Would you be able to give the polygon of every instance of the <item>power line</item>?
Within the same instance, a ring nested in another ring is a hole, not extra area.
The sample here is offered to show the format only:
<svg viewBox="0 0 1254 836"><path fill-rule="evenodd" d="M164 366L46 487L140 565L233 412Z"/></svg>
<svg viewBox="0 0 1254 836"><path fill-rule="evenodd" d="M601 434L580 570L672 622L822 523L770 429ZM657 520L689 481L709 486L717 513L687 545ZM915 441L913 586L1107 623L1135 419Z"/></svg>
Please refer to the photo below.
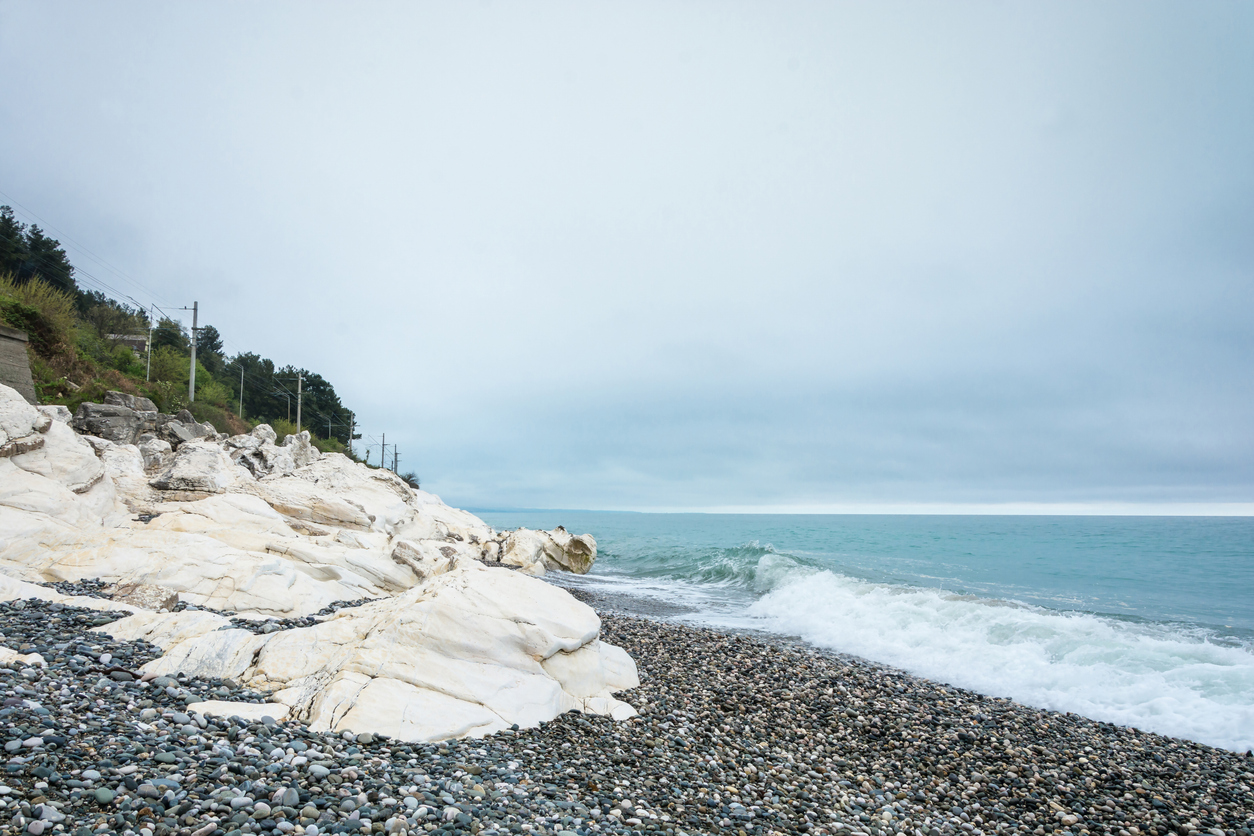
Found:
<svg viewBox="0 0 1254 836"><path fill-rule="evenodd" d="M71 281L108 295L115 300L122 299L134 304L138 314L147 315L152 328L150 311L159 311L166 320L181 322L181 317L177 317L156 302L160 301L177 313L169 301L89 249L0 190L0 195L9 205L17 207L28 222L32 219L57 236L56 243L61 246L63 241L135 288L151 300L146 305L130 294L124 292L79 265L71 265ZM272 385L278 386L286 396L300 397L302 392L293 393L277 378L266 379L244 369L244 364L240 362L241 381L262 389ZM341 404L338 408L341 414L328 413L312 404L307 410L317 418L317 423L328 422L330 426L344 427L355 428L355 421L347 424L335 419L342 418L342 413L352 411ZM62 266L58 261L54 263L52 253L33 254L35 262L45 267ZM235 351L235 360L247 353L235 343L226 339L219 333L221 343ZM19 237L4 236L7 240L24 244ZM241 384L240 398L242 403L244 392ZM297 370L299 376L304 370ZM197 328L194 320L193 331ZM193 332L192 339L197 339Z"/></svg>
<svg viewBox="0 0 1254 836"><path fill-rule="evenodd" d="M11 198L4 192L0 190L0 197L4 198L8 205L15 206L22 210L24 214L42 223L45 228L53 232L70 243L74 248L84 253L90 258L107 269L111 270L119 277L155 299L159 299L169 304L169 300L165 300L153 291L128 275L69 236L44 220L35 213Z"/></svg>

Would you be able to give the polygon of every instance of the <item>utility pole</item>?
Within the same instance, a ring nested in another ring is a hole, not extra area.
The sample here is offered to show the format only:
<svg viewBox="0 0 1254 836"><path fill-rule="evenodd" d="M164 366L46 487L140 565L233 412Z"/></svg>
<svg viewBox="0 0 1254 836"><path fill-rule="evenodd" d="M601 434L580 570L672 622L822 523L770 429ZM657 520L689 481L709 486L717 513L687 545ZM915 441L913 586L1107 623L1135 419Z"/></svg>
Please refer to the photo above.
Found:
<svg viewBox="0 0 1254 836"><path fill-rule="evenodd" d="M239 416L242 420L243 411L242 413L244 388L244 369L241 361L240 376L240 384L239 407Z"/></svg>
<svg viewBox="0 0 1254 836"><path fill-rule="evenodd" d="M350 432L348 436L348 451L350 458L352 455L352 447L353 437L355 433L355 414L350 411Z"/></svg>
<svg viewBox="0 0 1254 836"><path fill-rule="evenodd" d="M380 469L385 468L386 464L386 434L382 432L381 453L381 458Z"/></svg>
<svg viewBox="0 0 1254 836"><path fill-rule="evenodd" d="M153 318L152 307L150 305L149 328L148 327L147 358L146 382L150 380L152 349Z"/></svg>
<svg viewBox="0 0 1254 836"><path fill-rule="evenodd" d="M329 415L327 418L327 433L326 438L329 440L331 437L331 418Z"/></svg>
<svg viewBox="0 0 1254 836"><path fill-rule="evenodd" d="M194 402L197 341L198 315L198 302L193 302L193 325L191 331L191 348L190 365L189 388L189 404Z"/></svg>
<svg viewBox="0 0 1254 836"><path fill-rule="evenodd" d="M394 456L393 472L396 473L398 472L398 461L399 463L398 446L393 444Z"/></svg>
<svg viewBox="0 0 1254 836"><path fill-rule="evenodd" d="M303 375L298 371L297 413L296 425L298 434L301 430L301 402Z"/></svg>

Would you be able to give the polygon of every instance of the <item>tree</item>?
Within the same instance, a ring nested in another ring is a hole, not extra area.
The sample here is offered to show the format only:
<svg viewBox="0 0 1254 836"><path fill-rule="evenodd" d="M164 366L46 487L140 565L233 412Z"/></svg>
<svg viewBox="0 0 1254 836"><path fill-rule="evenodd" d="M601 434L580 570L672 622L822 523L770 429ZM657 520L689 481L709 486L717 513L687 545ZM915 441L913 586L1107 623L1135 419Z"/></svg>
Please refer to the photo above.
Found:
<svg viewBox="0 0 1254 836"><path fill-rule="evenodd" d="M25 259L26 250L25 237L25 225L17 220L11 207L7 206L0 206L0 274L11 274L16 278Z"/></svg>
<svg viewBox="0 0 1254 836"><path fill-rule="evenodd" d="M154 348L151 360L151 380L158 382L165 382L177 384L186 387L190 371L190 367L187 356L181 353L169 344Z"/></svg>
<svg viewBox="0 0 1254 836"><path fill-rule="evenodd" d="M27 230L26 238L27 258L27 268L18 277L28 281L37 276L41 277L53 287L73 295L77 289L73 276L74 269L65 252L57 240L45 236L37 225L30 225Z"/></svg>
<svg viewBox="0 0 1254 836"><path fill-rule="evenodd" d="M23 284L38 276L52 287L74 295L77 289L73 276L74 269L65 252L57 240L47 237L37 225L28 226L17 220L11 207L3 205L0 209L0 273L12 273L18 284Z"/></svg>
<svg viewBox="0 0 1254 836"><path fill-rule="evenodd" d="M148 316L146 312L118 302L97 291L84 291L80 290L75 300L75 306L81 319L95 328L101 339L108 339L109 335L135 335L145 333L148 327Z"/></svg>
<svg viewBox="0 0 1254 836"><path fill-rule="evenodd" d="M199 327L197 337L197 358L215 378L220 376L225 366L225 359L222 353L223 346L220 334L213 325Z"/></svg>
<svg viewBox="0 0 1254 836"><path fill-rule="evenodd" d="M169 347L183 353L190 352L190 341L186 330L182 324L167 317L162 317L153 332L152 342L154 350L161 347Z"/></svg>
<svg viewBox="0 0 1254 836"><path fill-rule="evenodd" d="M273 379L275 370L273 362L254 353L239 353L223 369L223 382L232 389L234 399L238 402L241 369L245 375L244 406L244 415L251 419L266 422L286 415L285 400L281 410L273 393L276 388Z"/></svg>

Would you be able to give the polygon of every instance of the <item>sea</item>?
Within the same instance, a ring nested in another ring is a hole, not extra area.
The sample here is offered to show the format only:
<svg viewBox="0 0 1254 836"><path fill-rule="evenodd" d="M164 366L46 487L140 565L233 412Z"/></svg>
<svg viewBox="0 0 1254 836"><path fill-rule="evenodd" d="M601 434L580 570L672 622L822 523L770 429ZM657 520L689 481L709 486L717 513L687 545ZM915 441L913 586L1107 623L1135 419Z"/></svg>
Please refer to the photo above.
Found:
<svg viewBox="0 0 1254 836"><path fill-rule="evenodd" d="M565 527L573 533L592 533L599 543L598 560L587 576L562 576L559 582L614 601L619 609L690 624L757 632L871 660L933 680L1026 704L1243 752L1254 748L1254 517L792 515L662 514L572 511L477 512L496 529Z"/></svg>

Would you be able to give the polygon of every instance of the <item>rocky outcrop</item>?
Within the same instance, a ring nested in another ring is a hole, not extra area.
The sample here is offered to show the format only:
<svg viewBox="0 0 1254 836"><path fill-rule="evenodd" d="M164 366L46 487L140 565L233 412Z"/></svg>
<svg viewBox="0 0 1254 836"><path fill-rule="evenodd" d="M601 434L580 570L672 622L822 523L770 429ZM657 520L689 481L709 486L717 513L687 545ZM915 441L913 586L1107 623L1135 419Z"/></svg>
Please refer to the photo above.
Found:
<svg viewBox="0 0 1254 836"><path fill-rule="evenodd" d="M117 444L133 444L142 433L155 429L156 412L138 413L132 408L116 404L82 403L75 414L72 425L77 432L102 438Z"/></svg>
<svg viewBox="0 0 1254 836"><path fill-rule="evenodd" d="M160 612L172 610L179 602L179 597L177 592L163 587L146 584L126 584L113 586L108 591L112 596L113 601L127 604L143 610Z"/></svg>
<svg viewBox="0 0 1254 836"><path fill-rule="evenodd" d="M342 610L317 626L263 634L235 628L224 618L203 614L137 615L104 627L114 637L141 638L161 646L166 655L144 667L146 672L160 674L184 673L230 679L269 694L317 731L373 731L406 740L428 740L498 731L516 723L527 727L572 709L626 718L635 712L612 693L640 684L634 664L624 651L598 640L599 618L559 588L512 572L490 569L472 561L399 595L359 607Z"/></svg>
<svg viewBox="0 0 1254 836"><path fill-rule="evenodd" d="M53 423L52 419L27 402L14 390L8 387L3 387L13 394L6 397L0 396L0 457L10 457L28 452L43 446L44 442L43 434L47 432Z"/></svg>
<svg viewBox="0 0 1254 836"><path fill-rule="evenodd" d="M597 545L595 540L590 534L572 535L560 526L552 531L535 531L521 528L509 535L504 544L504 552L500 562L518 567L523 571L535 575L543 575L547 569L562 570L586 575L595 561Z"/></svg>
<svg viewBox="0 0 1254 836"><path fill-rule="evenodd" d="M104 404L124 407L137 412L156 413L158 409L154 402L146 397L136 396L118 391L107 391L104 397Z"/></svg>
<svg viewBox="0 0 1254 836"><path fill-rule="evenodd" d="M156 406L150 399L115 391L106 392L105 403L82 403L72 419L72 427L80 433L105 439L116 444L137 444L149 436L160 439L176 448L185 443L208 439L216 440L218 434L211 424L197 422L190 412L184 409L174 416L157 412Z"/></svg>
<svg viewBox="0 0 1254 836"><path fill-rule="evenodd" d="M180 444L171 461L150 483L154 487L162 490L188 492L221 493L238 482L242 474L218 443L195 441Z"/></svg>
<svg viewBox="0 0 1254 836"><path fill-rule="evenodd" d="M252 430L249 434L233 436L225 441L232 460L248 469L250 473L259 478L272 475L287 475L316 461L322 455L313 444L308 431L287 435L282 445L275 445L277 435L269 425L262 424Z"/></svg>
<svg viewBox="0 0 1254 836"><path fill-rule="evenodd" d="M225 440L214 433L173 444L152 430L133 437L139 445L96 435L82 435L0 386L0 508L0 599L26 597L41 582L98 579L112 585L116 600L80 599L88 606L124 608L137 614L108 626L110 634L147 638L168 652L149 669L231 677L263 691L318 728L376 731L414 741L485 733L515 724L530 725L571 709L624 716L632 710L611 695L636 683L635 667L625 653L599 641L596 613L563 590L527 576L555 568L585 572L595 557L595 540L563 531L501 533L384 470L371 470L339 454L320 454L306 433L289 436L281 446L269 426ZM210 611L168 612L178 601L253 619L311 617L336 601L373 599L372 603L341 610L312 627L255 634ZM74 421L125 439L135 423L102 423L105 412L81 408ZM143 404L116 398L101 407L144 415Z"/></svg>

